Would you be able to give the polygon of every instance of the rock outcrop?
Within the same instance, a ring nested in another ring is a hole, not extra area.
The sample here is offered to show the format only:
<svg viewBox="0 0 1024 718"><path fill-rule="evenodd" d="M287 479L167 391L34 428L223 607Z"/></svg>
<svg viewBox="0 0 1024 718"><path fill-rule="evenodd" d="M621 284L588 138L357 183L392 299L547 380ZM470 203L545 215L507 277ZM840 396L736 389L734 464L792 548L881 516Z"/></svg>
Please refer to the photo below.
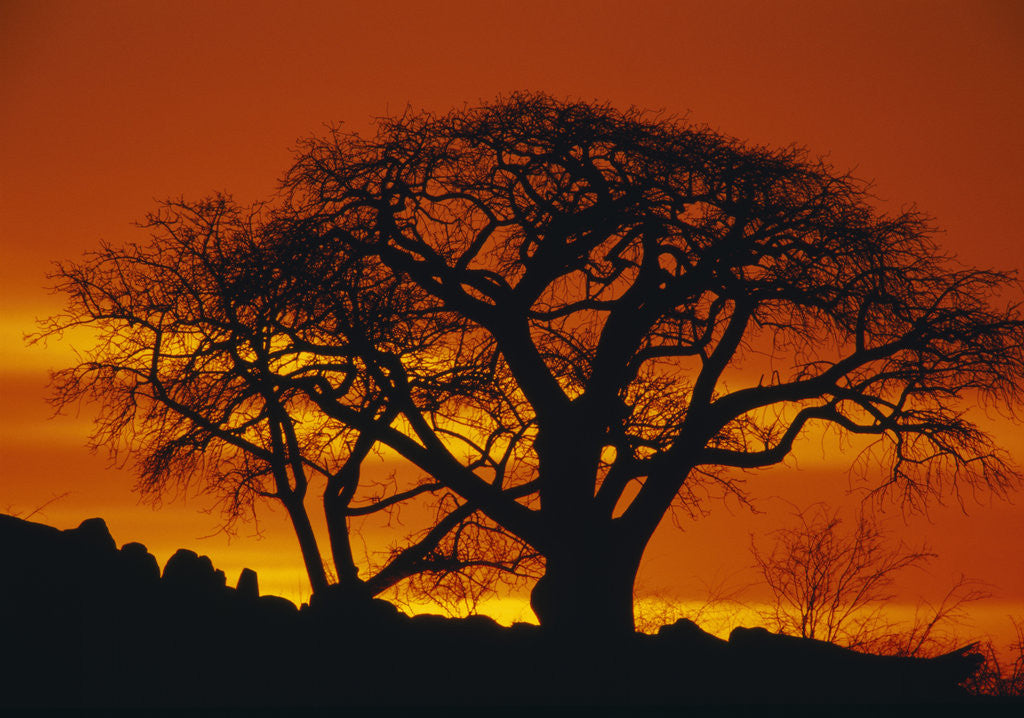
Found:
<svg viewBox="0 0 1024 718"><path fill-rule="evenodd" d="M426 615L409 618L385 601L328 591L300 610L284 598L259 595L257 575L246 568L233 589L208 557L183 549L174 554L160 573L156 559L139 542L117 547L102 519L90 519L66 531L0 514L0 705L61 706L511 705L560 704L676 705L690 703L941 701L965 698L958 685L977 668L977 658L967 649L931 660L870 656L824 643L775 635L761 629L737 629L725 642L686 620L662 628L657 637L637 634L612 643L591 642L584 648L550 640L538 627L522 623L506 629L482 615L460 620Z"/></svg>

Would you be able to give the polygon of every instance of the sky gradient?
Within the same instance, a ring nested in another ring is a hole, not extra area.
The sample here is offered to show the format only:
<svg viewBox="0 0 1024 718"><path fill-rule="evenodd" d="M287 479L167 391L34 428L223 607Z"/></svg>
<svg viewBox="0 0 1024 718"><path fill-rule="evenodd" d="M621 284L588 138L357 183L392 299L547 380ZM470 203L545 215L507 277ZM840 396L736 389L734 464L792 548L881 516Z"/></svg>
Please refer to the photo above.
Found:
<svg viewBox="0 0 1024 718"><path fill-rule="evenodd" d="M32 518L66 528L96 514L106 518L118 542L143 541L162 563L180 545L209 554L232 583L243 565L258 569L264 589L300 598L308 594L297 549L281 512L263 512L263 541L247 526L231 541L217 532L218 517L201 513L203 497L165 501L159 511L137 503L131 471L108 468L107 458L83 449L91 410L51 420L45 400L47 370L73 361L69 342L27 348L21 335L61 304L45 290L50 261L76 258L103 239L113 243L146 239L132 224L164 198L228 191L243 203L266 198L289 162L295 141L341 120L350 131L371 131L373 118L412 107L441 111L519 89L665 111L758 145L800 145L873 184L881 208L895 211L913 204L936 219L945 246L967 264L1024 271L1024 243L1016 214L1024 191L1024 5L1014 2L565 2L393 2L384 7L346 2L5 2L0 8L0 508L25 515L58 496ZM763 514L723 506L679 532L668 523L651 544L638 584L640 590L691 598L706 584L749 581L749 541L785 520L791 502L844 501L850 452L812 438L802 445L797 459L750 482ZM894 506L885 514L907 544L929 546L940 558L901 587L903 598L932 597L962 574L992 583L991 613L1024 612L1024 531L1018 494L1015 507L970 496L906 520ZM1024 460L1021 428L992 413L991 426L1021 464Z"/></svg>

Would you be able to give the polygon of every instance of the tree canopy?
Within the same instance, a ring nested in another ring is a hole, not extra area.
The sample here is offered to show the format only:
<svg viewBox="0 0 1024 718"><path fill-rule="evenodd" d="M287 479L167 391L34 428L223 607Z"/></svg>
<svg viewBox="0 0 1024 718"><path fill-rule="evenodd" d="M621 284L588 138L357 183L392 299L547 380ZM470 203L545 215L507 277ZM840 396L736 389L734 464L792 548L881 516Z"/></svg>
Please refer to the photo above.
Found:
<svg viewBox="0 0 1024 718"><path fill-rule="evenodd" d="M254 517L257 502L270 499L283 505L291 519L314 594L336 582L349 593L373 595L424 572L429 593L412 589L413 598L430 597L445 605L474 602L501 580L515 581L536 574L536 554L452 498L438 482L423 478L402 484L365 479L360 469L375 447L374 426L393 422L397 413L347 344L363 338L393 342L396 357L411 357L445 338L448 328L436 324L413 331L414 316L402 291L375 281L367 264L332 267L347 278L346 289L323 304L307 300L308 280L318 269L266 251L281 228L263 206L244 210L222 195L197 202L169 201L143 224L152 234L151 242L120 248L104 246L77 263L60 263L53 275L68 300L66 311L45 321L39 339L82 325L93 329L94 345L78 364L53 375L54 401L61 407L86 397L102 404L92 441L133 462L142 494L154 501L177 490L207 494L221 508L227 530L239 519ZM393 540L362 580L349 537L349 520L424 499L434 521ZM328 374L338 380L345 396L334 400L362 417L358 428L335 421L307 399L300 386ZM312 485L320 495L335 571L326 569L306 501ZM329 322L342 313L357 323L346 332ZM424 383L416 388L422 402L441 389Z"/></svg>
<svg viewBox="0 0 1024 718"><path fill-rule="evenodd" d="M374 446L387 446L429 477L419 490L445 495L454 522L536 551L544 559L544 574L532 592L540 622L558 632L632 629L632 586L645 546L664 516L675 509L700 510L710 494L742 491L750 470L782 462L812 425L876 438L877 486L915 507L966 484L1004 493L1019 479L1011 458L965 411L976 400L1017 408L1024 388L1024 317L1018 307L999 304L1020 287L1011 273L962 267L939 249L932 220L914 209L888 216L877 209L867 185L796 148L756 148L701 127L643 112L528 93L439 115L412 112L381 120L372 138L333 131L303 141L282 183L281 201L263 213L243 242L211 217L208 205L191 206L206 223L196 262L220 261L246 276L232 285L265 322L242 355L228 357L230 380L213 372L205 398L225 402L238 417L222 428L224 444L252 443L247 465L234 465L207 451L202 460L247 476L291 476L313 469L344 487L342 475ZM147 397L159 415L114 413L151 433L182 419L206 431L158 390ZM164 327L120 322L96 349L102 357L118 356L133 331L165 332ZM50 328L106 320L106 308L84 300ZM173 316L192 293L167 285L166 309L159 316ZM177 378L203 367L191 357L168 369ZM181 450L207 449L207 442L188 433ZM278 471L271 460L274 440L287 448ZM155 281L146 274L116 280L135 287ZM311 447L311 457L287 464L299 445ZM73 374L57 390L64 399L75 394ZM210 288L195 295L195 307L208 310ZM326 451L343 458L329 469L317 457ZM222 351L219 337L203 335L211 351ZM57 276L75 278L76 266L65 266ZM259 421L263 439L248 439Z"/></svg>

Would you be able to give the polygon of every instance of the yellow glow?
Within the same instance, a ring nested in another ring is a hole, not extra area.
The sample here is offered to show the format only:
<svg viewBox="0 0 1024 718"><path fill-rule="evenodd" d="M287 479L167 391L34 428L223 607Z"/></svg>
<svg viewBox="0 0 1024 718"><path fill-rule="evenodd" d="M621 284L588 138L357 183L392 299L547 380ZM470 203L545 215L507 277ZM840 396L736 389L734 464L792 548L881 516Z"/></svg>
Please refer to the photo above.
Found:
<svg viewBox="0 0 1024 718"><path fill-rule="evenodd" d="M61 367L71 364L75 360L74 346L91 346L88 330L74 330L67 332L62 340L51 339L44 344L27 345L24 336L37 331L36 318L48 314L44 309L38 313L25 311L13 312L5 310L0 319L0 365L5 373L14 373Z"/></svg>

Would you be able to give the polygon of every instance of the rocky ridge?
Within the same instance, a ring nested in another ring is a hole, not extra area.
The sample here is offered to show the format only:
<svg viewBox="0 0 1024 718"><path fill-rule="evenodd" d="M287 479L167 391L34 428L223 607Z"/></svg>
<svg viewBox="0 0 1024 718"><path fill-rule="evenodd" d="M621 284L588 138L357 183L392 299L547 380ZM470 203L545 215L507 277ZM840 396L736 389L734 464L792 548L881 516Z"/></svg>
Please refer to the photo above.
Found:
<svg viewBox="0 0 1024 718"><path fill-rule="evenodd" d="M155 558L139 543L116 544L102 519L90 519L67 531L0 514L0 705L56 706L529 705L535 704L666 705L694 703L949 701L967 698L959 684L977 668L980 659L967 648L935 659L881 657L857 653L830 644L770 634L763 629L737 629L725 642L685 620L663 627L657 636L638 634L613 645L596 639L585 646L551 641L538 627L524 623L505 628L480 615L459 620L429 615L407 617L384 600L357 601L335 594L318 595L300 609L284 598L259 595L256 573L246 568L233 588L207 557L185 549L177 550L161 571Z"/></svg>

